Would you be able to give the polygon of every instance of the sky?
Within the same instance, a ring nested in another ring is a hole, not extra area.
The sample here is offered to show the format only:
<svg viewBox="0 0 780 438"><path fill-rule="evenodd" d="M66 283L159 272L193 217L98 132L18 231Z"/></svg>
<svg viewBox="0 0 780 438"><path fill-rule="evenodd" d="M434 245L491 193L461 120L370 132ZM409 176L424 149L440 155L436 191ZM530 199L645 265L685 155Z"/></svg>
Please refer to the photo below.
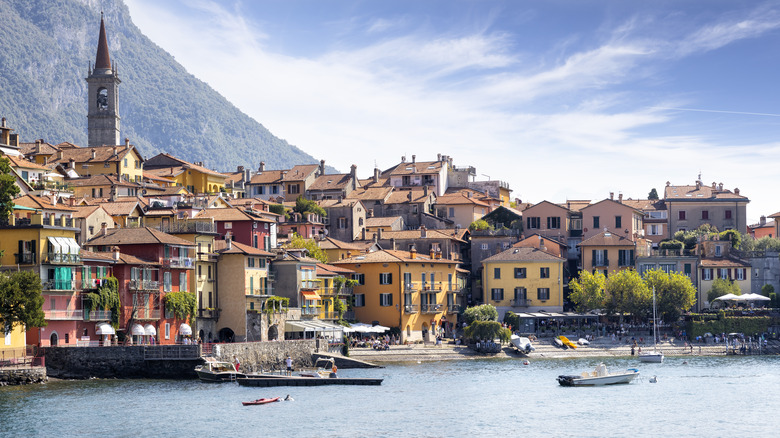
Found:
<svg viewBox="0 0 780 438"><path fill-rule="evenodd" d="M507 181L514 197L526 202L606 199L610 192L634 199L646 198L653 187L662 195L665 184L693 185L700 173L704 184L719 183L748 197L748 223L780 211L780 201L773 194L780 167L780 86L780 1L686 0L667 1L529 0L308 0L125 0L136 26L186 68L276 135L344 173L355 163L360 177L369 178L375 166L384 170L415 154L418 161L434 161L439 153L453 157L454 166L475 166L478 179Z"/></svg>

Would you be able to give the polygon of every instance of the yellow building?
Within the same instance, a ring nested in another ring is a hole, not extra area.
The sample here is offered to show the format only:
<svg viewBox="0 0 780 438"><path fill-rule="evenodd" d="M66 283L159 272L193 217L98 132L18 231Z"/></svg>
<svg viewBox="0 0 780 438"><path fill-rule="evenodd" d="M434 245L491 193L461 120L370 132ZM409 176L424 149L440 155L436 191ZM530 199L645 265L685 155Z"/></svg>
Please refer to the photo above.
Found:
<svg viewBox="0 0 780 438"><path fill-rule="evenodd" d="M0 362L7 363L13 363L16 361L21 361L26 355L26 336L24 326L21 324L15 324L10 332L6 333L2 330L0 330L0 337L3 339L0 342ZM0 327L3 327L3 323L0 318Z"/></svg>
<svg viewBox="0 0 780 438"><path fill-rule="evenodd" d="M219 254L219 261L217 265L217 287L219 291L219 300L214 304L219 310L219 318L217 324L220 341L232 340L237 342L266 340L261 338L260 334L254 334L248 322L251 316L263 311L266 300L272 295L271 282L269 278L269 260L273 257L271 253L236 242L228 240L217 242L224 246L217 250Z"/></svg>
<svg viewBox="0 0 780 438"><path fill-rule="evenodd" d="M540 311L561 312L563 308L564 263L566 259L547 252L542 249L531 247L514 247L483 260L483 282L485 294L485 303L494 305L498 311L500 321L506 311L521 312L536 312Z"/></svg>
<svg viewBox="0 0 780 438"><path fill-rule="evenodd" d="M353 288L346 283L347 280L351 280L355 272L345 268L321 263L317 264L316 275L319 282L319 288L317 291L319 298L319 310L318 319L323 320L338 320L339 316L335 309L335 301L340 299L346 308L353 294ZM343 319L350 319L348 314L344 313Z"/></svg>
<svg viewBox="0 0 780 438"><path fill-rule="evenodd" d="M428 342L434 341L437 334L443 331L444 335L452 335L453 324L457 322L457 307L465 285L464 273L458 269L458 261L431 257L411 251L401 251L383 250L359 255L332 264L354 270L358 284L354 289L354 308L356 320L366 323L378 323L385 326L401 328L401 341L422 340Z"/></svg>
<svg viewBox="0 0 780 438"><path fill-rule="evenodd" d="M316 240L318 247L324 251L327 256L330 263L352 257L353 255L357 255L363 251L361 246L328 237L321 240Z"/></svg>
<svg viewBox="0 0 780 438"><path fill-rule="evenodd" d="M142 182L144 160L134 146L125 141L125 145L92 147L88 148L80 147L70 144L64 144L58 145L58 150L48 162L61 165L66 169L72 169L81 176L89 176L105 174L111 174L119 176L125 181Z"/></svg>
<svg viewBox="0 0 780 438"><path fill-rule="evenodd" d="M649 255L651 243L645 239L638 239L634 240L609 231L603 231L579 243L582 254L582 269L594 273L598 271L608 276L611 272L627 269L635 269L636 257L644 257Z"/></svg>
<svg viewBox="0 0 780 438"><path fill-rule="evenodd" d="M145 161L145 173L149 176L166 179L174 181L176 185L186 187L191 193L196 194L208 193L210 194L217 193L224 190L227 176L221 173L205 168L202 162L190 163L175 157L169 154L160 154Z"/></svg>

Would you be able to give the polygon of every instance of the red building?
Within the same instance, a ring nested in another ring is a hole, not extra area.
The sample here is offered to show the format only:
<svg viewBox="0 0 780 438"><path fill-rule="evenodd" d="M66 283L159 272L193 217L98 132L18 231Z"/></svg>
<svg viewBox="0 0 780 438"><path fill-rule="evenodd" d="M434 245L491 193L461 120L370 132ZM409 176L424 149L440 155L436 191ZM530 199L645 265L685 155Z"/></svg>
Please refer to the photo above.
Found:
<svg viewBox="0 0 780 438"><path fill-rule="evenodd" d="M238 242L259 249L268 251L274 246L276 230L276 222L250 210L244 210L240 208L213 208L202 210L196 217L200 218L203 217L213 218L217 227L217 231L223 240L228 234L233 242Z"/></svg>
<svg viewBox="0 0 780 438"><path fill-rule="evenodd" d="M194 260L195 245L187 240L147 227L142 228L123 228L106 230L105 234L92 239L84 244L96 251L111 253L115 261L114 273L119 282L119 292L122 305L122 313L119 323L119 330L132 337L133 343L174 344L193 334L188 321L177 318L173 312L165 310L165 294L182 291L193 292L188 290L189 278L195 265Z"/></svg>

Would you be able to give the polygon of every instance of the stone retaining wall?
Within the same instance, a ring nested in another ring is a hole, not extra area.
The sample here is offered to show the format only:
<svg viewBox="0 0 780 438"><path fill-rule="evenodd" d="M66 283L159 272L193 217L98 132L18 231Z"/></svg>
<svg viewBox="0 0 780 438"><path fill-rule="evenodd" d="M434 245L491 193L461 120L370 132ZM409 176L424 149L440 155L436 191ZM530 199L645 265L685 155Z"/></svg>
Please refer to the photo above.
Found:
<svg viewBox="0 0 780 438"><path fill-rule="evenodd" d="M197 378L194 367L204 362L200 357L199 345L181 345L174 349L168 348L173 346L156 346L152 347L136 346L92 347L50 347L45 349L46 367L49 376L58 378L71 379L81 379L93 377L102 378L163 378L170 379ZM164 352L163 359L151 360L145 360L144 353L145 348L158 349L154 352ZM173 357L173 351L179 357Z"/></svg>
<svg viewBox="0 0 780 438"><path fill-rule="evenodd" d="M232 362L237 357L240 363L240 371L246 373L266 371L278 369L286 369L285 360L289 355L293 361L293 365L295 369L313 366L312 355L315 351L316 345L316 340L288 340L284 341L262 342L254 342L219 344L214 345L213 354L217 360Z"/></svg>
<svg viewBox="0 0 780 438"><path fill-rule="evenodd" d="M34 383L45 383L48 379L45 367L34 367L32 368L8 368L0 369L0 386L13 385L20 385Z"/></svg>

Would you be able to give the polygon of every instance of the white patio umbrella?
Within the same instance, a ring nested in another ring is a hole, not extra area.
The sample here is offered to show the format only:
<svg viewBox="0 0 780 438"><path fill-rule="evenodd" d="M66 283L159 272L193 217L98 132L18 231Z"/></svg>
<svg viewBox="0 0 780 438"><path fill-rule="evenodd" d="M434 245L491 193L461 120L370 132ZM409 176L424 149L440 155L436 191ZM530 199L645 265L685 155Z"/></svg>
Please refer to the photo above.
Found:
<svg viewBox="0 0 780 438"><path fill-rule="evenodd" d="M724 295L716 298L714 300L728 301L731 300L739 300L740 298L741 297L734 294L729 293L729 294Z"/></svg>
<svg viewBox="0 0 780 438"><path fill-rule="evenodd" d="M749 301L770 301L770 298L758 294L752 293L748 293L750 294L745 294L739 297L740 300Z"/></svg>

